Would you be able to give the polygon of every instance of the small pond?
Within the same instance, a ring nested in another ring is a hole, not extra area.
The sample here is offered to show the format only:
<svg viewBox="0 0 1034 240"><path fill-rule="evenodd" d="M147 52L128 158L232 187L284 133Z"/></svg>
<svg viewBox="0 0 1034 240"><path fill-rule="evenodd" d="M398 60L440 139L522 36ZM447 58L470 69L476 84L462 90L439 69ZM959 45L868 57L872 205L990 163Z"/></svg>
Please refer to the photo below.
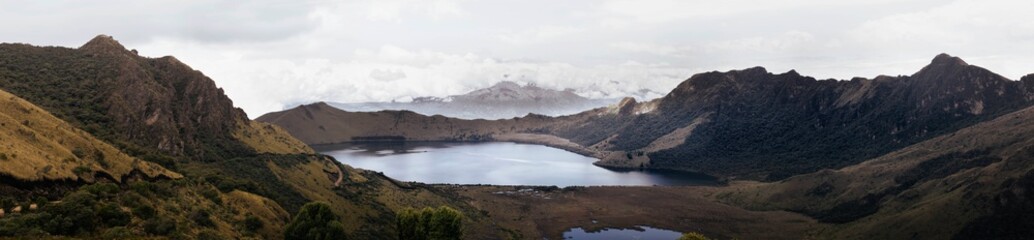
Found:
<svg viewBox="0 0 1034 240"><path fill-rule="evenodd" d="M681 237L682 233L674 231L649 227L647 226L638 226L638 227L630 229L609 228L593 232L587 232L582 228L573 228L563 233L563 239L582 240L636 240L640 239L647 240L675 240Z"/></svg>

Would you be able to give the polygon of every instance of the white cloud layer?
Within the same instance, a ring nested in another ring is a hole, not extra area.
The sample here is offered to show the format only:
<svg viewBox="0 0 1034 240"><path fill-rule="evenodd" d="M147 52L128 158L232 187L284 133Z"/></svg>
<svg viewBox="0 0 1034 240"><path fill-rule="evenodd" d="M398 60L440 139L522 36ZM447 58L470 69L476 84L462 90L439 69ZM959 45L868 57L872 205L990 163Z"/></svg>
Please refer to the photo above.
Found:
<svg viewBox="0 0 1034 240"><path fill-rule="evenodd" d="M618 97L646 89L664 93L696 72L763 66L774 72L793 70L819 78L873 77L879 74L911 74L940 52L950 53L1014 79L1034 71L1034 23L1028 13L1034 9L1034 1L984 0L868 0L831 1L809 0L749 1L652 0L494 1L424 0L285 1L173 0L145 1L16 1L0 0L0 29L0 41L76 47L98 34L109 34L146 56L173 55L213 78L251 117L312 101L383 101L420 96L440 96L464 93L505 79L559 89L572 88L591 97Z"/></svg>

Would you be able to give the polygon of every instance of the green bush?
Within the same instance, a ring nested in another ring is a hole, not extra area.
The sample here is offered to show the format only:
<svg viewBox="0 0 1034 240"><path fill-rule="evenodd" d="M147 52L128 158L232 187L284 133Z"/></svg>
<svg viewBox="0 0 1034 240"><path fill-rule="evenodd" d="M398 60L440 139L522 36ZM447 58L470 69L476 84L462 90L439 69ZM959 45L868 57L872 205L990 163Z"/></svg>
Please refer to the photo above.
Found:
<svg viewBox="0 0 1034 240"><path fill-rule="evenodd" d="M71 151L77 158L82 159L86 156L85 153L86 152L82 149L77 147Z"/></svg>
<svg viewBox="0 0 1034 240"><path fill-rule="evenodd" d="M15 200L7 197L2 197L4 198L0 198L0 207L2 207L4 209L10 209L16 206L17 204Z"/></svg>
<svg viewBox="0 0 1034 240"><path fill-rule="evenodd" d="M222 204L222 200L219 195L218 191L212 188L205 188L200 191L201 195L216 204L220 205Z"/></svg>
<svg viewBox="0 0 1034 240"><path fill-rule="evenodd" d="M125 227L116 227L110 228L104 231L100 238L103 239L110 239L114 240L121 239L129 239L134 237L132 231Z"/></svg>
<svg viewBox="0 0 1034 240"><path fill-rule="evenodd" d="M400 239L431 240L462 239L462 223L463 215L459 212L446 206L435 208L425 208L418 211L414 209L410 208L405 209L397 214L396 222Z"/></svg>
<svg viewBox="0 0 1034 240"><path fill-rule="evenodd" d="M246 231L251 232L255 232L263 228L264 227L264 223L257 217L252 215L249 215L244 219L243 224Z"/></svg>
<svg viewBox="0 0 1034 240"><path fill-rule="evenodd" d="M137 216L138 218L146 220L152 219L156 215L156 211L153 207L146 205L141 205L132 209L133 214Z"/></svg>
<svg viewBox="0 0 1034 240"><path fill-rule="evenodd" d="M195 223L200 226L207 227L214 227L215 225L211 218L209 211L205 209L194 209L189 216L190 220L191 220Z"/></svg>
<svg viewBox="0 0 1034 240"><path fill-rule="evenodd" d="M37 207L41 209L45 207L45 206L49 204L49 200L45 197L41 196L38 196L33 199L33 203L37 204Z"/></svg>
<svg viewBox="0 0 1034 240"><path fill-rule="evenodd" d="M131 220L131 215L120 208L117 204L110 203L104 205L98 209L97 213L105 225L111 227L120 226L124 226L129 224Z"/></svg>
<svg viewBox="0 0 1034 240"><path fill-rule="evenodd" d="M211 230L204 230L199 233L197 237L197 240L220 240L225 239L217 233Z"/></svg>
<svg viewBox="0 0 1034 240"><path fill-rule="evenodd" d="M81 191L85 191L100 197L109 198L114 196L119 193L120 189L118 186L112 183L98 183L84 186L80 188Z"/></svg>
<svg viewBox="0 0 1034 240"><path fill-rule="evenodd" d="M43 229L51 234L66 235L75 235L81 233L94 231L97 228L98 218L94 208L96 201L96 195L82 191L77 191L63 198L62 202L46 208L48 217L44 217Z"/></svg>
<svg viewBox="0 0 1034 240"><path fill-rule="evenodd" d="M287 240L330 240L345 239L345 234L344 226L339 221L338 217L331 211L330 207L327 203L317 202L313 202L304 205L300 211L286 227L284 235Z"/></svg>
<svg viewBox="0 0 1034 240"><path fill-rule="evenodd" d="M177 224L174 220L163 217L156 217L158 218L153 218L144 222L143 227L145 231L149 234L161 236L167 236L174 232L177 228Z"/></svg>

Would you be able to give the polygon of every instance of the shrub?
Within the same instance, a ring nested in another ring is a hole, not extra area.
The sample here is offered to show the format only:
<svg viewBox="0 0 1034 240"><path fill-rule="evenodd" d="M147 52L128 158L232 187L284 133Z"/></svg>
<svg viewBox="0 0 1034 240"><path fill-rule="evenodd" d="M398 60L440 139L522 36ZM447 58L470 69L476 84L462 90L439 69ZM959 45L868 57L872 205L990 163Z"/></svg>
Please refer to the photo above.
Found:
<svg viewBox="0 0 1034 240"><path fill-rule="evenodd" d="M192 211L189 217L191 220L200 226L207 227L214 227L215 225L211 218L210 214L207 210L203 209L196 209Z"/></svg>
<svg viewBox="0 0 1034 240"><path fill-rule="evenodd" d="M200 191L201 195L214 203L218 205L222 205L222 200L219 195L218 191L212 188L205 188Z"/></svg>
<svg viewBox="0 0 1034 240"><path fill-rule="evenodd" d="M264 223L257 217L252 215L249 215L244 219L243 224L246 231L251 232L255 232L263 228L264 227Z"/></svg>
<svg viewBox="0 0 1034 240"><path fill-rule="evenodd" d="M0 198L0 208L6 209L10 209L16 206L17 205L16 201L10 198L4 197L2 198Z"/></svg>
<svg viewBox="0 0 1034 240"><path fill-rule="evenodd" d="M83 149L76 147L71 151L73 155L80 159L83 159L85 156L85 152Z"/></svg>
<svg viewBox="0 0 1034 240"><path fill-rule="evenodd" d="M153 207L146 205L141 205L132 209L133 214L137 216L138 218L146 220L152 219L156 215L156 211Z"/></svg>
<svg viewBox="0 0 1034 240"><path fill-rule="evenodd" d="M211 230L204 230L199 233L197 237L197 240L218 240L225 239L217 233Z"/></svg>
<svg viewBox="0 0 1034 240"><path fill-rule="evenodd" d="M430 208L425 208L418 211L414 209L410 208L405 209L397 214L396 222L399 234L399 239L431 240L462 239L462 221L463 215L459 212L446 206L443 206L436 209Z"/></svg>
<svg viewBox="0 0 1034 240"><path fill-rule="evenodd" d="M102 239L129 239L133 237L132 231L131 231L125 227L116 227L110 228L104 231L104 233L99 237Z"/></svg>
<svg viewBox="0 0 1034 240"><path fill-rule="evenodd" d="M702 234L695 232L688 232L690 233L685 233L677 240L712 240Z"/></svg>
<svg viewBox="0 0 1034 240"><path fill-rule="evenodd" d="M93 194L97 196L107 198L112 197L119 193L120 190L118 186L112 183L98 183L84 186L80 188L81 191L85 191L89 193Z"/></svg>
<svg viewBox="0 0 1034 240"><path fill-rule="evenodd" d="M43 225L43 229L49 233L63 235L75 235L79 233L92 231L96 229L98 220L97 214L93 211L96 203L96 196L90 193L82 191L77 191L63 198L61 203L48 207L46 213L49 217Z"/></svg>
<svg viewBox="0 0 1034 240"><path fill-rule="evenodd" d="M156 217L158 218L153 218L144 222L143 226L145 231L146 232L153 235L163 236L167 236L175 231L177 227L176 221L167 218L161 217Z"/></svg>
<svg viewBox="0 0 1034 240"><path fill-rule="evenodd" d="M119 226L124 226L129 224L131 219L131 215L121 209L118 205L111 203L105 205L98 209L97 213L105 225L110 227Z"/></svg>
<svg viewBox="0 0 1034 240"><path fill-rule="evenodd" d="M331 211L330 207L327 203L317 202L312 202L304 205L300 211L291 222L285 228L284 239L291 240L300 239L319 240L344 239L345 235L344 227L339 221L338 217Z"/></svg>
<svg viewBox="0 0 1034 240"><path fill-rule="evenodd" d="M95 150L97 151L94 151L94 160L98 162L101 166L105 168L110 167L110 165L105 156L103 152L99 150Z"/></svg>
<svg viewBox="0 0 1034 240"><path fill-rule="evenodd" d="M37 207L41 209L45 207L45 206L49 204L49 200L46 197L42 196L38 196L33 199L33 203L37 204Z"/></svg>

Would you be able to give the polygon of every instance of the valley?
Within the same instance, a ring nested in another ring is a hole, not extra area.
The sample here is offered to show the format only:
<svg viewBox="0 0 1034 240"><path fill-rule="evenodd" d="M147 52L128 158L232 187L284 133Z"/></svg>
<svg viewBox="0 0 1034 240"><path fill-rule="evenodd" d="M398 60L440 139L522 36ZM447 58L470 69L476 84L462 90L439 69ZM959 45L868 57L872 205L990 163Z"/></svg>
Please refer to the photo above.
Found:
<svg viewBox="0 0 1034 240"><path fill-rule="evenodd" d="M327 228L352 239L396 239L409 231L406 213L421 209L441 220L453 215L464 239L561 239L565 231L645 227L700 234L719 239L1011 239L1030 237L1034 203L1034 77L1012 80L944 53L911 76L819 80L791 71L774 75L761 67L692 75L662 98L643 102L630 98L570 115L550 116L534 114L497 120L465 119L403 111L349 112L320 102L250 118L209 77L171 56L150 59L124 47L111 36L100 35L77 48L0 43L0 195L0 238L36 238L281 239L306 215L331 216ZM687 180L652 173L673 172Z"/></svg>

